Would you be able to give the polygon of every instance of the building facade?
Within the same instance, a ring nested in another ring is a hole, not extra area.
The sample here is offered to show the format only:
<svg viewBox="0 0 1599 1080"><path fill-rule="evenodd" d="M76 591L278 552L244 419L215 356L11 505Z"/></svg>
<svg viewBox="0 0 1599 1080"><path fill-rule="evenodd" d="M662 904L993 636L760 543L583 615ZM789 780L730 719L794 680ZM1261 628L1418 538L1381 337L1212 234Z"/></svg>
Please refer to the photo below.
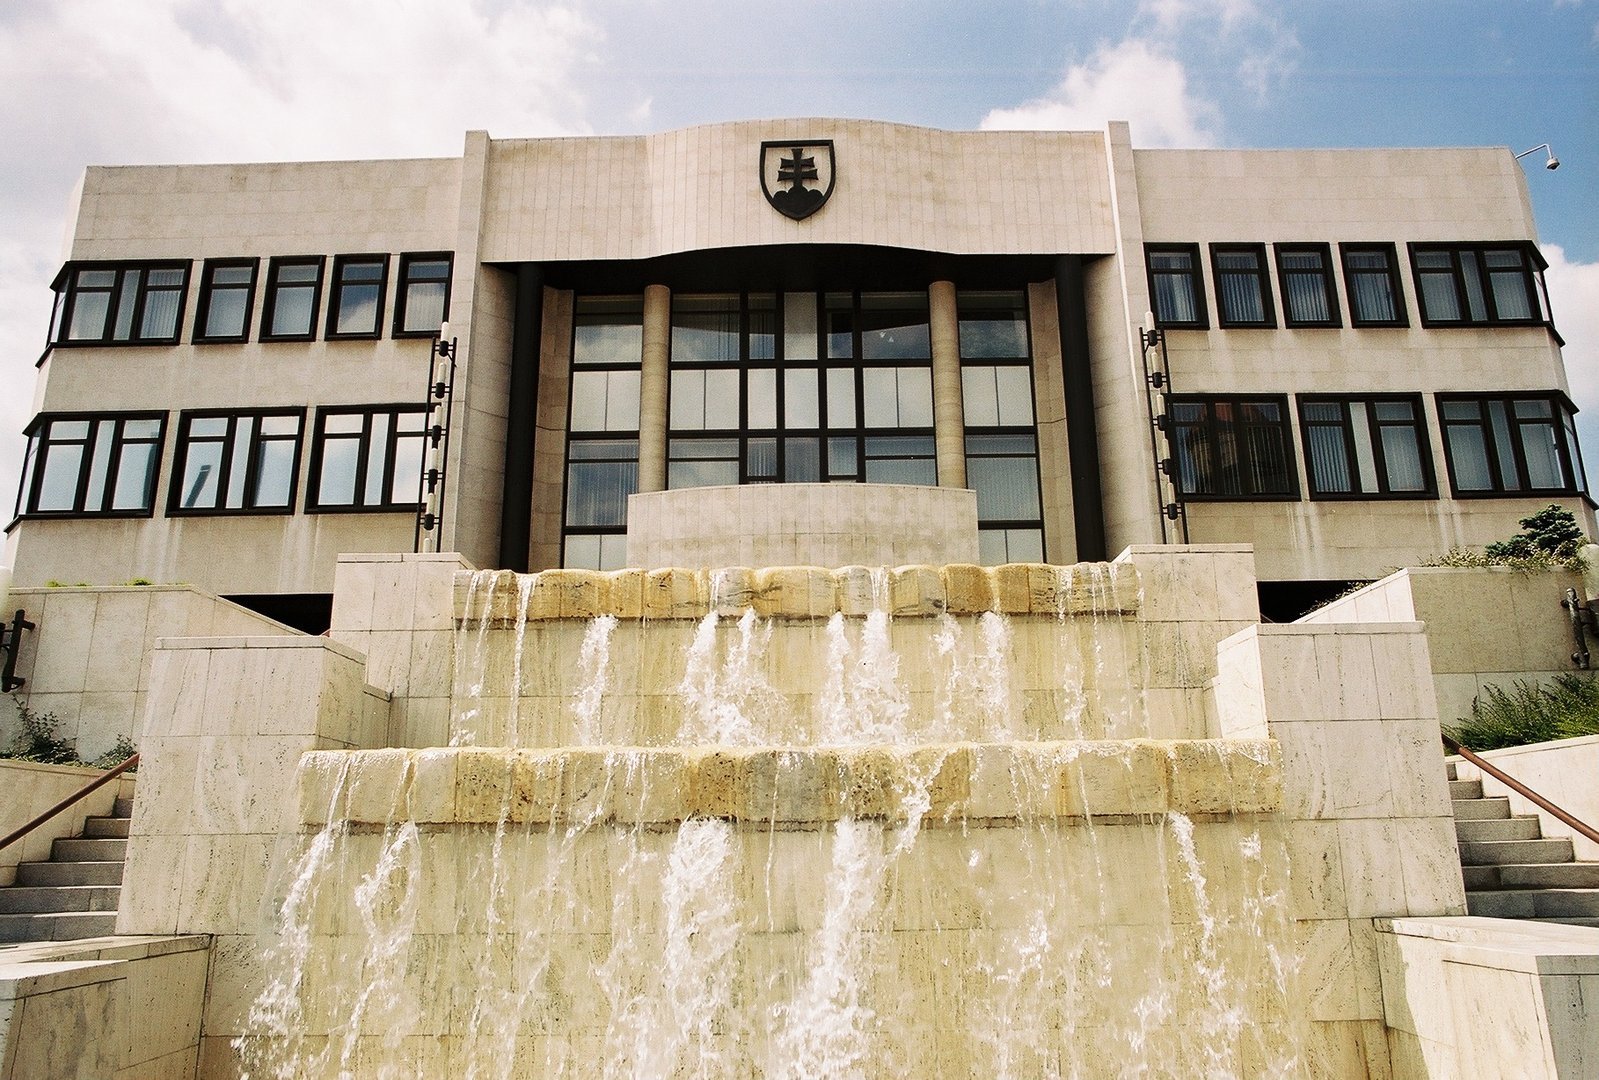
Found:
<svg viewBox="0 0 1599 1080"><path fill-rule="evenodd" d="M1135 150L1122 122L1098 132L947 132L869 121L812 119L726 123L647 136L506 140L471 131L458 159L88 169L77 197L8 544L18 583L176 581L282 608L326 598L340 551L458 550L478 566L611 568L624 564L627 495L682 487L783 482L885 482L975 489L983 562L1101 559L1132 543L1253 543L1263 587L1293 598L1515 531L1518 518L1556 501L1593 520L1523 172L1508 150ZM434 342L443 323L454 346L454 386L433 404ZM417 528L423 502L438 523Z"/></svg>

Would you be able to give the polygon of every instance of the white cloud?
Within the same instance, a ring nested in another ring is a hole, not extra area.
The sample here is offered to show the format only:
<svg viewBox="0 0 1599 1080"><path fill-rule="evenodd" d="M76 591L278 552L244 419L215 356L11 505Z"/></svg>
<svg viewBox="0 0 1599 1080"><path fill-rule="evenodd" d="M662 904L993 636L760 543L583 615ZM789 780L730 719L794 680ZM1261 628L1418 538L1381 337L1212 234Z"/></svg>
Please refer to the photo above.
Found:
<svg viewBox="0 0 1599 1080"><path fill-rule="evenodd" d="M1191 93L1184 65L1157 45L1136 38L1100 48L1085 64L1070 67L1061 82L1045 96L1011 109L992 109L979 125L986 130L1101 130L1108 119L1128 120L1135 141L1140 146L1209 146L1215 143L1216 107Z"/></svg>
<svg viewBox="0 0 1599 1080"><path fill-rule="evenodd" d="M1585 451L1585 460L1591 473L1590 482L1599 482L1599 404L1599 262L1588 263L1568 261L1561 246L1545 243L1540 248L1549 263L1546 276L1555 323L1566 342L1563 355L1573 400L1580 410L1578 417L1579 436Z"/></svg>
<svg viewBox="0 0 1599 1080"><path fill-rule="evenodd" d="M481 128L508 137L587 133L589 105L577 87L581 74L594 67L602 33L588 17L569 7L515 0L339 0L215 0L75 0L58 4L9 5L0 10L0 69L7 73L8 92L0 97L0 132L8 151L0 160L0 330L0 502L9 501L20 467L22 444L16 434L31 416L35 360L50 316L48 281L58 266L64 204L84 165L458 155L466 129Z"/></svg>

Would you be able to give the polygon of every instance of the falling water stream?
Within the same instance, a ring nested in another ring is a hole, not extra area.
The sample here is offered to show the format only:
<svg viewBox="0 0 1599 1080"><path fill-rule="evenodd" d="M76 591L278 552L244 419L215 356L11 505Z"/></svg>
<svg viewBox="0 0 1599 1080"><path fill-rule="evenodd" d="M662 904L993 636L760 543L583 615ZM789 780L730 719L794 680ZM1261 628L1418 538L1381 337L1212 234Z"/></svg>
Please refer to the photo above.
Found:
<svg viewBox="0 0 1599 1080"><path fill-rule="evenodd" d="M533 577L474 574L456 640L454 747L503 742L506 777L537 732L559 731L558 746L597 748L605 765L597 780L557 753L544 759L562 799L542 820L519 805L509 780L495 820L436 823L414 819L415 774L407 764L385 823L359 824L349 811L360 768L349 754L328 778L325 825L308 833L283 874L263 985L237 1047L248 1078L549 1077L842 1080L884 1077L1249 1077L1300 1073L1289 1003L1295 979L1278 823L1249 814L1119 813L1061 809L1065 788L1111 767L1135 782L1132 742L1082 741L1102 731L1124 740L1148 737L1141 683L1116 615L1094 611L1023 627L1006 615L932 616L915 646L891 617L885 576L873 576L871 611L815 619L777 639L773 620L714 599L699 624L590 618L571 653L557 721L528 686L550 677L551 627L529 628ZM775 750L769 812L755 819L689 815L675 821L607 818L612 795L649 802L651 746L675 752ZM787 808L785 783L830 749L893 753L885 807L810 819ZM950 773L974 790L991 769L1006 769L1001 806L948 810ZM638 687L657 639L683 649L667 687ZM1091 593L1110 590L1106 567L1076 567ZM491 611L509 604L515 616L492 626ZM1034 654L1052 657L1042 680Z"/></svg>

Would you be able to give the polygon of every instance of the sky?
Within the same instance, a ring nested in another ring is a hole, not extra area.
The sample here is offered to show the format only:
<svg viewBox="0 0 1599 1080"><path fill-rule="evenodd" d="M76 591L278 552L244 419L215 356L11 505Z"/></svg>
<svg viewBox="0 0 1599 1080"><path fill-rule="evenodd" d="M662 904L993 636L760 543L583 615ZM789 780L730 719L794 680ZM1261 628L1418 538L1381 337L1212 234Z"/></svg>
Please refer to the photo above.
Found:
<svg viewBox="0 0 1599 1080"><path fill-rule="evenodd" d="M1028 0L869 0L738 3L703 0L600 0L562 4L496 0L56 0L0 3L0 65L9 86L0 103L0 499L13 499L50 308L49 285L61 266L69 195L86 165L459 156L468 129L503 137L644 133L725 120L795 116L863 117L945 128L1102 128L1108 119L1129 120L1135 147L1507 146L1517 152L1550 142L1562 168L1546 171L1541 152L1524 159L1558 326L1591 472L1599 461L1599 37L1599 0Z"/></svg>

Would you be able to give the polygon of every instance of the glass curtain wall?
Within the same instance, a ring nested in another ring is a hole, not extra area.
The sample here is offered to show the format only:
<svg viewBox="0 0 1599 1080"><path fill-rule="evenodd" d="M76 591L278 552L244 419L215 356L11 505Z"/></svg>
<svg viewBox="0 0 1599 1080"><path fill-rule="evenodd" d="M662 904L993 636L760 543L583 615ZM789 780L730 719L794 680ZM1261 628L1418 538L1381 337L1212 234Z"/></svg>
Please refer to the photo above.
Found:
<svg viewBox="0 0 1599 1080"><path fill-rule="evenodd" d="M625 563L626 499L638 489L640 391L642 347L642 297L579 297L574 312L563 539L563 565L570 568L617 569Z"/></svg>

